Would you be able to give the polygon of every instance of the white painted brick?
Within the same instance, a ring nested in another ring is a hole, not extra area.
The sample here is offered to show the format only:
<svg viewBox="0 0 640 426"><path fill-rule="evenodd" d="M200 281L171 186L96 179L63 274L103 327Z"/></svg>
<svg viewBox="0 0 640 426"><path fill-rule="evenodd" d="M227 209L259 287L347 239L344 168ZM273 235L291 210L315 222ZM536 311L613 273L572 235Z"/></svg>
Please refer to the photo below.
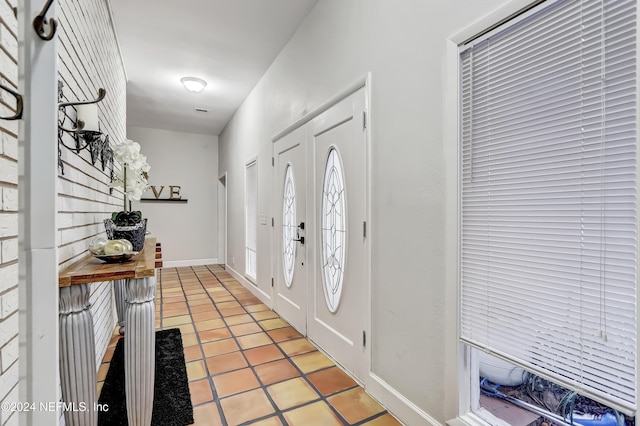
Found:
<svg viewBox="0 0 640 426"><path fill-rule="evenodd" d="M19 272L18 263L10 265L0 268L0 292L6 291L10 288L18 285L18 276Z"/></svg>
<svg viewBox="0 0 640 426"><path fill-rule="evenodd" d="M17 40L13 34L9 30L7 26L0 24L0 45L2 45L15 60L18 56L18 45Z"/></svg>
<svg viewBox="0 0 640 426"><path fill-rule="evenodd" d="M4 345L18 334L18 314L17 312L0 322L0 346ZM0 390L0 397L4 396Z"/></svg>
<svg viewBox="0 0 640 426"><path fill-rule="evenodd" d="M19 424L19 414L16 412L3 412L1 413L0 414L0 421L2 425L3 426L18 426Z"/></svg>
<svg viewBox="0 0 640 426"><path fill-rule="evenodd" d="M9 237L18 235L18 215L15 213L0 213L0 237Z"/></svg>
<svg viewBox="0 0 640 426"><path fill-rule="evenodd" d="M2 420L2 426L18 424L17 420L18 418L17 413L10 412L1 412L0 417ZM19 389L17 383L10 391L7 395L2 402L5 403L14 404L19 401ZM5 420L8 419L8 421Z"/></svg>
<svg viewBox="0 0 640 426"><path fill-rule="evenodd" d="M1 318L3 319L7 318L18 311L18 289L16 288L0 296L0 310Z"/></svg>
<svg viewBox="0 0 640 426"><path fill-rule="evenodd" d="M0 398L7 402L18 402L18 396L18 312L18 265L16 261L18 254L18 238L9 238L0 242L0 261L4 264L16 262L0 268L0 293L4 293L0 298L0 337L0 365L1 369L0 380ZM0 1L0 13L3 23L0 23L0 67L5 78L2 82L7 85L7 79L16 85L18 77L18 68L16 62L18 54L18 45L15 35L18 29L17 19L12 8L17 6L17 0ZM17 184L18 178L17 160L18 156L18 141L16 136L18 131L18 121L0 120L0 151L3 155L0 159L0 181ZM2 212L14 212L0 214L0 237L16 237L18 232L18 189L2 186L0 204ZM18 413L0 412L0 421L3 426L19 425ZM0 95L5 103L15 108L16 99L5 90ZM1 109L6 113L9 109L2 104Z"/></svg>
<svg viewBox="0 0 640 426"><path fill-rule="evenodd" d="M3 426L14 425L18 425L18 412L9 410L5 411L0 409L0 422ZM16 382L16 385L11 389L2 402L10 404L16 404L19 399L19 390Z"/></svg>
<svg viewBox="0 0 640 426"><path fill-rule="evenodd" d="M1 424L4 426L18 426L20 425L19 420L19 415L16 411L12 413L8 413L10 414L6 421L5 421Z"/></svg>
<svg viewBox="0 0 640 426"><path fill-rule="evenodd" d="M17 20L11 6L4 1L0 1L0 15L3 19L8 25L12 32L16 34L18 33L18 27Z"/></svg>
<svg viewBox="0 0 640 426"><path fill-rule="evenodd" d="M0 123L0 131L4 132L9 133L15 137L17 137L19 125L19 120L14 120L8 121L3 119ZM0 108L7 113L12 113L5 107L0 104Z"/></svg>
<svg viewBox="0 0 640 426"><path fill-rule="evenodd" d="M0 398L4 400L15 386L18 381L18 364L17 362L12 365L0 375ZM16 331L17 334L17 328Z"/></svg>
<svg viewBox="0 0 640 426"><path fill-rule="evenodd" d="M19 340L17 336L9 342L0 350L0 355L1 365L3 369L7 368L13 364L14 362L18 360L19 352Z"/></svg>
<svg viewBox="0 0 640 426"><path fill-rule="evenodd" d="M3 401L4 402L15 403L19 401L19 390L18 386L16 386L7 394ZM7 365L8 368L12 363ZM17 339L18 338L14 339L17 340Z"/></svg>
<svg viewBox="0 0 640 426"><path fill-rule="evenodd" d="M57 192L60 194L70 194L71 192L71 188L73 184L65 179L57 179L56 188Z"/></svg>
<svg viewBox="0 0 640 426"><path fill-rule="evenodd" d="M11 159L0 157L0 181L17 184L18 178L18 172L17 161Z"/></svg>
<svg viewBox="0 0 640 426"><path fill-rule="evenodd" d="M67 228L72 226L74 222L73 217L74 219L74 215L71 213L59 213L57 217L57 223L59 228Z"/></svg>
<svg viewBox="0 0 640 426"><path fill-rule="evenodd" d="M2 211L18 211L18 192L17 188L13 188L3 187L2 190Z"/></svg>
<svg viewBox="0 0 640 426"><path fill-rule="evenodd" d="M1 263L8 263L18 259L18 255L19 247L17 238L10 239L4 240L0 242L1 254Z"/></svg>
<svg viewBox="0 0 640 426"><path fill-rule="evenodd" d="M18 158L18 139L14 136L3 132L0 133L2 140L2 152L5 156L15 160L19 159Z"/></svg>
<svg viewBox="0 0 640 426"><path fill-rule="evenodd" d="M66 101L93 99L99 87L104 87L109 95L98 105L101 128L112 140L121 141L126 137L126 82L123 68L105 2L97 0L59 0L57 13L60 24L58 33L59 77L64 83L64 97ZM114 211L120 210L120 202L117 196L108 194L109 172L102 170L99 161L92 167L89 152L83 152L79 155L63 147L62 152L65 173L58 183L59 193L64 195L58 197L58 257L61 269L85 255L88 241L96 235L104 235L104 226L102 221ZM97 363L101 361L116 323L112 286L108 283L92 285L91 301L94 317ZM74 147L74 142L65 135L65 144ZM71 109L67 114L74 118L75 112ZM68 119L66 125L73 126Z"/></svg>
<svg viewBox="0 0 640 426"><path fill-rule="evenodd" d="M16 65L15 58L11 58L4 50L0 50L0 69L2 69L4 74L8 80L16 84L18 80L18 69ZM2 93L2 99L9 103L10 105L14 105L16 100L14 96L3 90Z"/></svg>

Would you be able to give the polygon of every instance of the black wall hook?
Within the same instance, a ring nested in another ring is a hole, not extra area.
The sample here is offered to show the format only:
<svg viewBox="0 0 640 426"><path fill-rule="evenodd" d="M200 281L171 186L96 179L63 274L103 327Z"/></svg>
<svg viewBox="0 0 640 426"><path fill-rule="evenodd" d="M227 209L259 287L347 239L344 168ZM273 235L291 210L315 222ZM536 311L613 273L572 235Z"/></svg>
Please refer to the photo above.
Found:
<svg viewBox="0 0 640 426"><path fill-rule="evenodd" d="M22 118L23 110L23 99L21 95L12 89L4 85L0 84L0 88L8 92L13 95L16 99L16 112L14 115L5 117L0 117L0 119L9 120L17 120Z"/></svg>
<svg viewBox="0 0 640 426"><path fill-rule="evenodd" d="M54 36L56 32L58 24L56 20L52 18L47 20L46 15L52 5L54 0L48 0L43 9L34 19L33 26L37 34L42 40L47 41L51 40ZM50 29L48 35L45 31L45 25L50 25Z"/></svg>

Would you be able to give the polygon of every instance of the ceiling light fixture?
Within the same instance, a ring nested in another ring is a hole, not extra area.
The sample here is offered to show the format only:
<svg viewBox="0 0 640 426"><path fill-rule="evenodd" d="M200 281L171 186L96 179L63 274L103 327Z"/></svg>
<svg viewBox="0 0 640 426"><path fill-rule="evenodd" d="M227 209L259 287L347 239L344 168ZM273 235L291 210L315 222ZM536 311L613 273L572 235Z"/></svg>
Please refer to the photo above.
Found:
<svg viewBox="0 0 640 426"><path fill-rule="evenodd" d="M202 91L206 87L207 83L203 80L198 78L192 77L182 77L181 81L185 88L191 92L198 93Z"/></svg>

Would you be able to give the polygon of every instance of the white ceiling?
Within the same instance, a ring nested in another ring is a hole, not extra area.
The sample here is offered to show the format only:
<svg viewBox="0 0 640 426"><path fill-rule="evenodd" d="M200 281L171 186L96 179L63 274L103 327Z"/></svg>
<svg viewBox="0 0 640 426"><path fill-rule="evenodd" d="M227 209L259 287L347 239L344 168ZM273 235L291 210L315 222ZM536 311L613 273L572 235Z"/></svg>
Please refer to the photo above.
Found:
<svg viewBox="0 0 640 426"><path fill-rule="evenodd" d="M128 76L127 93L127 125L218 135L235 111L253 88L318 0L109 0ZM185 76L193 76L206 80L208 84L204 91L197 94L189 92L182 86L180 79ZM209 109L208 113L196 112L196 107Z"/></svg>

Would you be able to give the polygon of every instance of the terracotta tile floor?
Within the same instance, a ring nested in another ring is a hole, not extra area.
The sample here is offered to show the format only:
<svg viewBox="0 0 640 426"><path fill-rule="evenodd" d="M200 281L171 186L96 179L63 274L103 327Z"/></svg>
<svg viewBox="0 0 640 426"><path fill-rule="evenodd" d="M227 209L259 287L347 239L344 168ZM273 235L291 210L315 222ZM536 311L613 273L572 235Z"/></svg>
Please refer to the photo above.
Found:
<svg viewBox="0 0 640 426"><path fill-rule="evenodd" d="M365 393L363 389L312 344L246 289L219 265L192 267L166 268L159 271L156 302L156 329L181 328L195 422L196 426L232 426L241 425L280 426L310 426L353 425L384 426L401 425L386 410ZM98 385L100 391L118 336L113 336L99 372Z"/></svg>

